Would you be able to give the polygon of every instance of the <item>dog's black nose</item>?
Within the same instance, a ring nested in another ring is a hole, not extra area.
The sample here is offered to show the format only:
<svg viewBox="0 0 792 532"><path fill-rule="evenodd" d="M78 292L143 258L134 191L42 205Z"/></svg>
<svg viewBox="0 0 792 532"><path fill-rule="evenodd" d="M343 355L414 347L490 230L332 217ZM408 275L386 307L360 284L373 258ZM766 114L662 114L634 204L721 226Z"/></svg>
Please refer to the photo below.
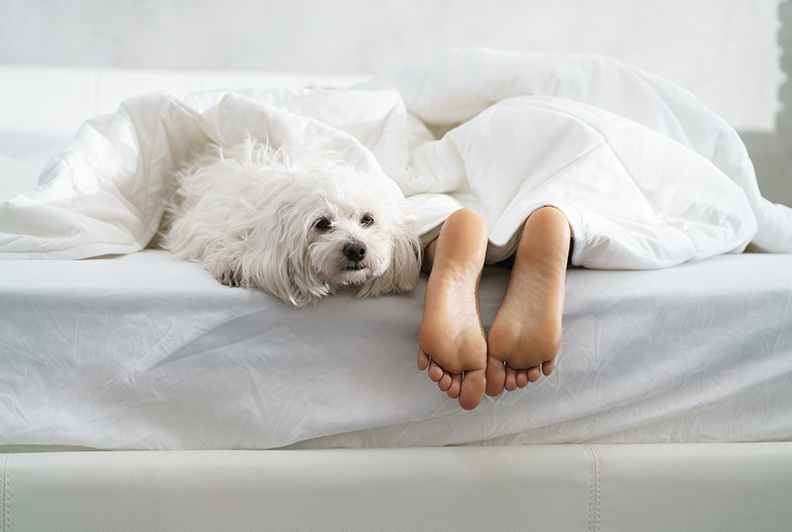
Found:
<svg viewBox="0 0 792 532"><path fill-rule="evenodd" d="M348 244L344 246L343 251L344 255L350 260L354 262L358 262L364 259L366 254L366 248L364 244L356 242Z"/></svg>

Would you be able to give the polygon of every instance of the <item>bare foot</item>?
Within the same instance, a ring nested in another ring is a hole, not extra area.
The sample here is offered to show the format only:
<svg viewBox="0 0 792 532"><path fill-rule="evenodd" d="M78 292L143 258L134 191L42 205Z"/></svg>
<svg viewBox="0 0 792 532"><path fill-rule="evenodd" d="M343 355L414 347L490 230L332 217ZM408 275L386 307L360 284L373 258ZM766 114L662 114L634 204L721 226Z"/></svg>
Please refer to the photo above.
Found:
<svg viewBox="0 0 792 532"><path fill-rule="evenodd" d="M486 394L492 396L497 396L505 389L509 391L526 386L553 371L555 359L561 344L565 278L569 250L570 232L568 221L561 211L551 207L545 207L534 212L526 222L521 240L515 255L515 259L506 293L488 334L488 359L486 375Z"/></svg>
<svg viewBox="0 0 792 532"><path fill-rule="evenodd" d="M478 303L478 286L483 266L487 243L487 230L483 219L473 211L464 209L455 212L447 219L438 238L427 248L424 269L430 272L425 298L423 317L419 333L418 367L422 370L427 369L430 379L452 398L458 398L460 406L467 410L475 409L482 399L486 388L485 376L487 357L487 344L482 326Z"/></svg>

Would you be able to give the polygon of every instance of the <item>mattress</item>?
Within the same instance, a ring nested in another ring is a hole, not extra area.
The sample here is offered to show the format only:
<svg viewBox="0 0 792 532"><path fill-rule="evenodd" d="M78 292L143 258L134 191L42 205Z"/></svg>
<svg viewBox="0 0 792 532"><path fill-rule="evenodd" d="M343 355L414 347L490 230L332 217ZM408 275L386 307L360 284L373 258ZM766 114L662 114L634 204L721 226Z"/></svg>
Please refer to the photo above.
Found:
<svg viewBox="0 0 792 532"><path fill-rule="evenodd" d="M134 254L77 261L4 261L0 281L0 443L5 449L72 446L102 449L242 449L534 444L579 443L758 442L792 440L792 254L755 254L725 255L668 269L636 272L571 269L567 274L564 337L555 373L525 389L486 399L474 412L466 412L443 394L415 366L425 278L413 292L362 300L343 292L304 310L293 308L261 292L222 286L197 264L172 260L165 251L148 250ZM489 326L505 289L509 271L489 266L482 277L480 301L485 328Z"/></svg>

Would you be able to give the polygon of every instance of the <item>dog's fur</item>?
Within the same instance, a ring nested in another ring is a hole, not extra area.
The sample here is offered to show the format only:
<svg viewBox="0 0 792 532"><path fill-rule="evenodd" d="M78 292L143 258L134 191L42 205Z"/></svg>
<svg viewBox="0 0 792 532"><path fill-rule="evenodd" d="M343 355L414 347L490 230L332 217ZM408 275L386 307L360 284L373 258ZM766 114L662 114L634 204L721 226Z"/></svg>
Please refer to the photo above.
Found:
<svg viewBox="0 0 792 532"><path fill-rule="evenodd" d="M166 212L171 221L161 244L178 258L198 261L223 284L260 289L296 306L314 303L341 287L360 286L358 296L370 296L409 290L415 286L420 270L421 246L404 208L405 199L381 178L366 175L342 160L338 154L311 143L274 149L267 144L250 139L243 144L225 148L211 144L200 150L176 176L178 187Z"/></svg>

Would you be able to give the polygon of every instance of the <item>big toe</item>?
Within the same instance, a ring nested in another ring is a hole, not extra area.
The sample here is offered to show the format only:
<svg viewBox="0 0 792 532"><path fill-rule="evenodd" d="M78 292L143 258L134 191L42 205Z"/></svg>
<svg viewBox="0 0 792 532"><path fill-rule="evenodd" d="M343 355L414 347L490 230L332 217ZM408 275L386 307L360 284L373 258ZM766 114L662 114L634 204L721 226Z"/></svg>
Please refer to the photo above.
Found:
<svg viewBox="0 0 792 532"><path fill-rule="evenodd" d="M466 410L473 410L479 405L484 395L487 383L486 378L486 369L479 369L465 372L462 380L459 398L459 403L462 408Z"/></svg>
<svg viewBox="0 0 792 532"><path fill-rule="evenodd" d="M486 395L493 397L500 395L504 389L506 374L505 367L503 362L489 355L486 370Z"/></svg>

